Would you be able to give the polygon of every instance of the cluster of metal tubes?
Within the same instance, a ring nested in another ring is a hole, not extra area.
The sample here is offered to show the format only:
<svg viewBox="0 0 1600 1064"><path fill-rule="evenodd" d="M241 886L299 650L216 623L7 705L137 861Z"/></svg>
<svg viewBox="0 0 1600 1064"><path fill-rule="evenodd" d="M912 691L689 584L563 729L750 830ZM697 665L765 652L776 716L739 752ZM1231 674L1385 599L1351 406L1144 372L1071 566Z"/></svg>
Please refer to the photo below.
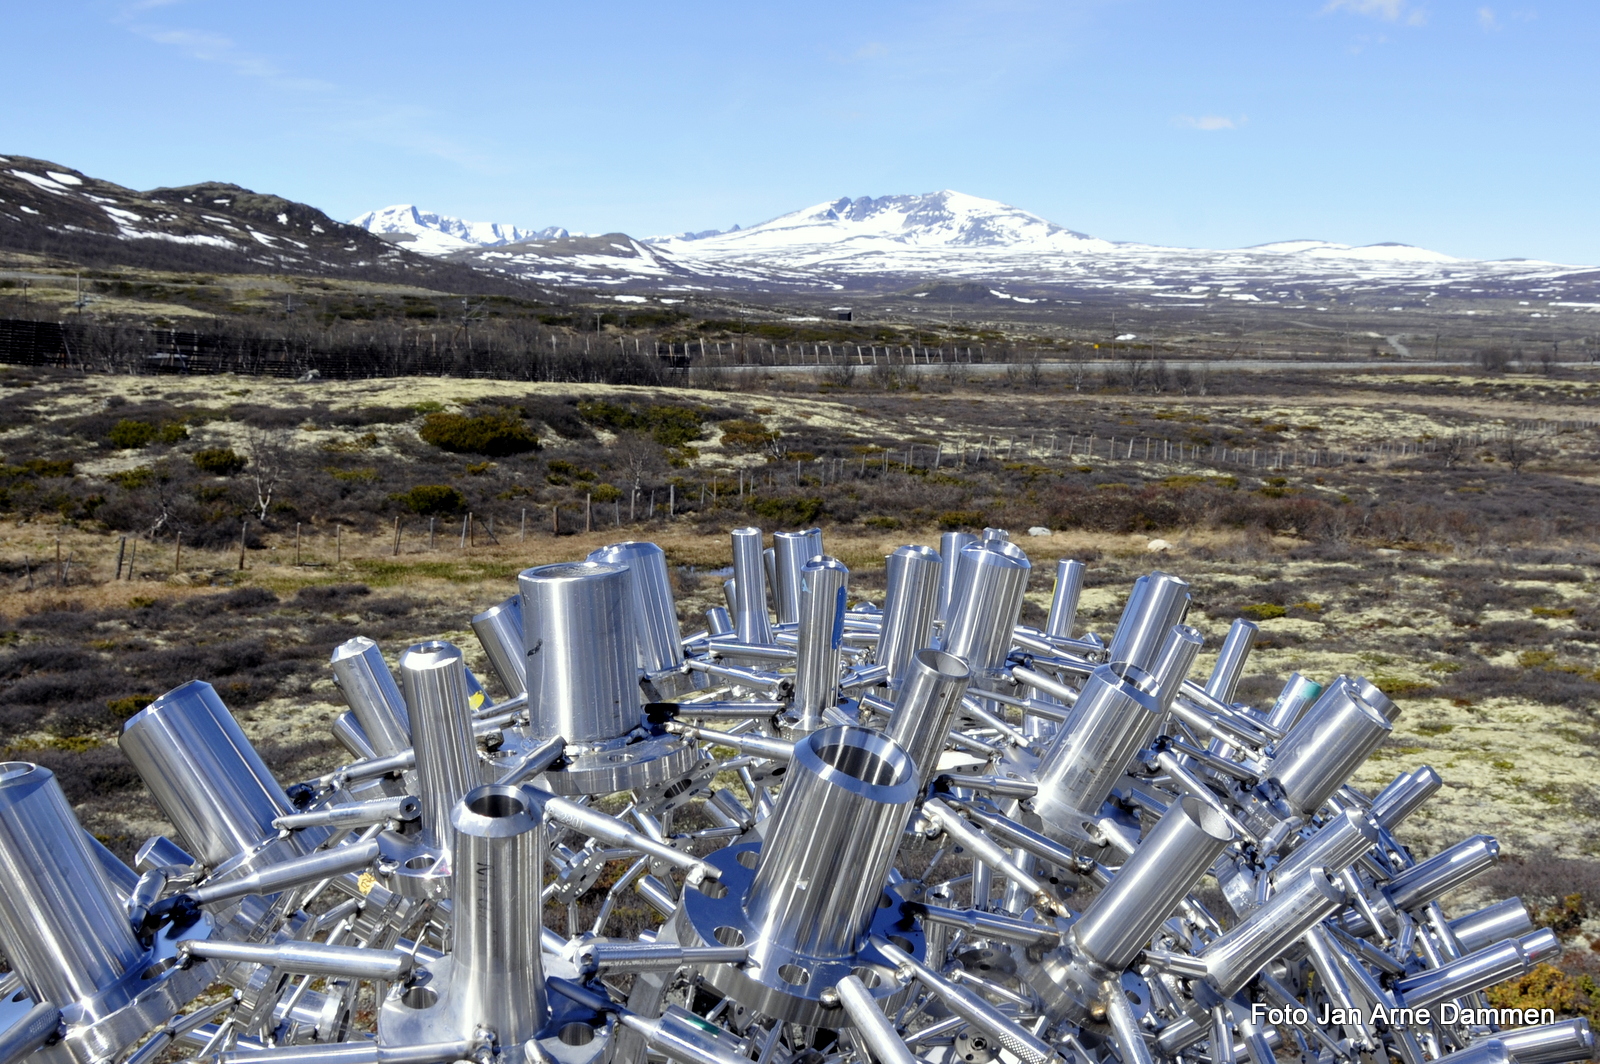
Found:
<svg viewBox="0 0 1600 1064"><path fill-rule="evenodd" d="M1442 901L1497 861L1496 840L1478 835L1428 857L1411 853L1395 832L1442 784L1431 767L1412 768L1370 796L1347 781L1387 737L1400 708L1363 677L1290 678L1271 706L1237 699L1257 628L1235 621L1208 676L1190 676L1204 636L1186 623L1190 586L1160 571L1136 580L1114 629L1095 635L1076 620L1085 566L1060 560L1044 626L1021 623L1032 563L1001 529L893 551L882 605L850 600L848 568L824 552L821 532L733 531L733 571L703 630L682 635L665 553L653 543L617 543L579 561L526 569L514 594L471 619L491 674L480 680L450 642L411 645L392 668L375 642L357 637L332 650L331 672L349 707L332 729L351 757L332 773L284 785L267 768L212 686L198 679L161 696L127 722L119 741L175 835L147 840L130 868L83 831L47 768L0 763L0 944L13 967L0 980L0 1062L291 1062L677 1064L1269 1064L1276 1055L1324 1064L1457 1058L1459 1064L1564 1064L1591 1056L1587 1022L1488 1007L1484 991L1560 953L1517 898L1452 917Z"/></svg>

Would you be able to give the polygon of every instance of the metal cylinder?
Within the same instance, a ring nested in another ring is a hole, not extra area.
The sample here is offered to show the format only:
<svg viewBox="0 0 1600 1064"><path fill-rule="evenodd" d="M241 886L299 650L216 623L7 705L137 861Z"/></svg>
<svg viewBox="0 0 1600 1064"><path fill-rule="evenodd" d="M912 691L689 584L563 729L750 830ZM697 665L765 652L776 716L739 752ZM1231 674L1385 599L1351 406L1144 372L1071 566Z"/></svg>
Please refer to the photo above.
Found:
<svg viewBox="0 0 1600 1064"><path fill-rule="evenodd" d="M1358 676L1349 680L1358 695L1392 723L1400 714L1401 710L1392 700L1364 676Z"/></svg>
<svg viewBox="0 0 1600 1064"><path fill-rule="evenodd" d="M1368 813L1386 828L1392 830L1402 822L1442 787L1443 782L1437 771L1430 766L1425 765L1397 777L1374 797Z"/></svg>
<svg viewBox="0 0 1600 1064"><path fill-rule="evenodd" d="M733 602L730 607L739 641L754 645L767 645L773 642L766 598L761 529L752 527L733 529L731 534L734 572Z"/></svg>
<svg viewBox="0 0 1600 1064"><path fill-rule="evenodd" d="M1513 897L1448 922L1451 931L1464 951L1471 952L1507 938L1523 936L1535 930L1527 908L1520 897Z"/></svg>
<svg viewBox="0 0 1600 1064"><path fill-rule="evenodd" d="M468 1026L460 1032L466 1036L475 1025L494 1031L503 1044L514 1045L535 1036L549 1014L540 952L542 863L545 851L542 815L532 788L488 784L470 791L453 810L451 822L457 839L451 891L452 960L452 994L464 1004L455 1014Z"/></svg>
<svg viewBox="0 0 1600 1064"><path fill-rule="evenodd" d="M1325 691L1274 749L1268 773L1282 786L1288 804L1303 815L1314 812L1387 737L1392 729L1390 722L1358 696L1347 682L1336 682Z"/></svg>
<svg viewBox="0 0 1600 1064"><path fill-rule="evenodd" d="M1594 1048L1594 1035L1587 1020L1581 1018L1554 1023L1499 1032L1494 1037L1503 1043L1517 1064L1568 1064L1591 1059Z"/></svg>
<svg viewBox="0 0 1600 1064"><path fill-rule="evenodd" d="M1251 649L1259 633L1259 627L1253 622L1240 618L1234 620L1219 652L1218 659L1204 687L1207 694L1221 702L1231 704L1234 700L1238 684Z"/></svg>
<svg viewBox="0 0 1600 1064"><path fill-rule="evenodd" d="M1495 837L1479 834L1464 840L1400 873L1385 887L1390 901L1397 909L1410 910L1426 904L1467 883L1493 866L1499 858L1499 845Z"/></svg>
<svg viewBox="0 0 1600 1064"><path fill-rule="evenodd" d="M948 621L951 614L951 606L954 599L958 575L957 561L960 553L966 546L979 542L978 537L967 533L948 532L941 535L939 551L943 567L941 571L939 596L936 617L942 621Z"/></svg>
<svg viewBox="0 0 1600 1064"><path fill-rule="evenodd" d="M945 746L950 729L970 677L970 668L960 658L931 648L923 648L910 657L884 734L907 752L916 767L919 794L937 769L938 759Z"/></svg>
<svg viewBox="0 0 1600 1064"><path fill-rule="evenodd" d="M570 743L602 741L626 734L640 724L639 692L626 567L582 561L525 569L518 578L522 596L531 731L540 738L563 737Z"/></svg>
<svg viewBox="0 0 1600 1064"><path fill-rule="evenodd" d="M415 739L416 765L422 841L440 852L450 850L450 817L457 801L478 783L476 747L473 738L464 664L460 650L448 642L428 642L409 647L400 658L401 681Z"/></svg>
<svg viewBox="0 0 1600 1064"><path fill-rule="evenodd" d="M773 537L773 570L775 577L772 588L772 598L778 624L798 624L801 616L802 570L807 563L824 553L821 529L812 528L803 531L775 533Z"/></svg>
<svg viewBox="0 0 1600 1064"><path fill-rule="evenodd" d="M1202 634L1191 626L1179 624L1172 628L1157 657L1148 671L1156 681L1158 693L1158 703L1165 714L1180 691L1204 642Z"/></svg>
<svg viewBox="0 0 1600 1064"><path fill-rule="evenodd" d="M410 748L411 740L408 714L397 684L377 644L367 637L355 636L334 649L330 663L335 682L378 756L388 757Z"/></svg>
<svg viewBox="0 0 1600 1064"><path fill-rule="evenodd" d="M338 716L330 726L330 731L335 739L357 760L371 760L379 756L359 722L352 711L348 710Z"/></svg>
<svg viewBox="0 0 1600 1064"><path fill-rule="evenodd" d="M1312 927L1345 903L1346 893L1331 881L1325 869L1318 867L1310 869L1284 884L1266 903L1226 933L1209 944L1197 957L1207 966L1207 976L1220 996L1230 997L1256 975L1265 964Z"/></svg>
<svg viewBox="0 0 1600 1064"><path fill-rule="evenodd" d="M1126 661L1148 672L1156 659L1173 626L1182 623L1189 607L1189 583L1178 578L1158 571L1136 580L1117 625L1109 649L1109 660L1115 662Z"/></svg>
<svg viewBox="0 0 1600 1064"><path fill-rule="evenodd" d="M1322 685L1308 679L1297 672L1292 673L1266 717L1266 724L1281 732L1287 732L1298 719L1301 714L1323 691Z"/></svg>
<svg viewBox="0 0 1600 1064"><path fill-rule="evenodd" d="M933 624L938 605L939 588L944 566L937 552L925 546L907 545L898 548L886 557L886 590L880 639L877 648L877 663L888 667L890 685L898 685L915 652L932 644Z"/></svg>
<svg viewBox="0 0 1600 1064"><path fill-rule="evenodd" d="M271 821L293 810L286 795L210 684L196 680L165 693L124 723L119 743L188 850L213 867L277 834Z"/></svg>
<svg viewBox="0 0 1600 1064"><path fill-rule="evenodd" d="M1086 569L1083 562L1071 559L1059 559L1056 568L1056 580L1046 624L1046 633L1052 637L1071 638L1074 627Z"/></svg>
<svg viewBox="0 0 1600 1064"><path fill-rule="evenodd" d="M526 693L526 675L521 595L516 594L472 617L470 623L487 657L491 670L510 698Z"/></svg>
<svg viewBox="0 0 1600 1064"><path fill-rule="evenodd" d="M0 944L34 1000L62 1007L91 996L115 982L144 953L129 927L127 915L52 772L28 762L0 762Z"/></svg>
<svg viewBox="0 0 1600 1064"><path fill-rule="evenodd" d="M1334 871L1343 870L1378 842L1379 832L1369 817L1355 810L1347 809L1327 822L1273 869L1270 875L1275 883L1286 883L1314 868L1324 868Z"/></svg>
<svg viewBox="0 0 1600 1064"><path fill-rule="evenodd" d="M632 618L639 668L650 675L678 668L683 660L681 636L665 552L657 544L641 541L630 541L605 546L588 554L587 561L625 566L628 608Z"/></svg>
<svg viewBox="0 0 1600 1064"><path fill-rule="evenodd" d="M705 611L709 633L713 637L723 636L735 634L735 628L728 610L723 607L713 606Z"/></svg>
<svg viewBox="0 0 1600 1064"><path fill-rule="evenodd" d="M880 898L916 793L917 770L906 752L885 736L867 729L846 726L821 729L795 745L789 772L762 849L760 863L742 904L762 938L784 943L790 949L820 958L850 955L862 945Z"/></svg>
<svg viewBox="0 0 1600 1064"><path fill-rule="evenodd" d="M1023 550L1007 541L993 540L964 547L957 561L957 585L940 648L965 660L976 675L996 669L1003 665L1011 645L1011 638L1021 610L1031 567Z"/></svg>
<svg viewBox="0 0 1600 1064"><path fill-rule="evenodd" d="M791 712L798 715L802 730L814 730L821 726L821 715L825 709L837 704L840 678L840 650L842 646L849 571L838 559L819 555L805 562L799 574L800 602L797 663Z"/></svg>
<svg viewBox="0 0 1600 1064"><path fill-rule="evenodd" d="M1037 775L1038 793L1033 800L1034 809L1049 827L1062 831L1082 832L1084 820L1097 820L1100 809L1126 767L1161 720L1162 714L1154 681L1122 664L1098 666L1087 678L1066 719L1041 758ZM1137 685L1142 679L1146 690Z"/></svg>
<svg viewBox="0 0 1600 1064"><path fill-rule="evenodd" d="M1508 940L1485 948L1442 965L1398 980L1393 987L1403 1006L1409 1008L1424 1008L1480 990L1510 977L1524 973L1537 961L1561 950L1559 941L1551 930L1545 929L1518 940Z"/></svg>
<svg viewBox="0 0 1600 1064"><path fill-rule="evenodd" d="M1180 901L1188 893L1234 836L1222 815L1188 795L1174 803L1112 879L1111 883L1092 901L1070 932L1080 952L1107 970L1116 971L1126 968Z"/></svg>

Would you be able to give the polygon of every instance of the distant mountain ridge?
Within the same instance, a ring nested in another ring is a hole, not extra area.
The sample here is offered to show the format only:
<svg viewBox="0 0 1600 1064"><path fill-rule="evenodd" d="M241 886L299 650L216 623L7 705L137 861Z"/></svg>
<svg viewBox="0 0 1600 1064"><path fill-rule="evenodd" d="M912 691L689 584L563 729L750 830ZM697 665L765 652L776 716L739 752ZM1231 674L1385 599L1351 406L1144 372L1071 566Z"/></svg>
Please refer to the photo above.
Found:
<svg viewBox="0 0 1600 1064"><path fill-rule="evenodd" d="M557 225L534 231L500 223L469 221L420 209L407 203L368 212L352 220L351 224L422 254L443 255L475 247L496 247L528 240L565 238L574 234Z"/></svg>

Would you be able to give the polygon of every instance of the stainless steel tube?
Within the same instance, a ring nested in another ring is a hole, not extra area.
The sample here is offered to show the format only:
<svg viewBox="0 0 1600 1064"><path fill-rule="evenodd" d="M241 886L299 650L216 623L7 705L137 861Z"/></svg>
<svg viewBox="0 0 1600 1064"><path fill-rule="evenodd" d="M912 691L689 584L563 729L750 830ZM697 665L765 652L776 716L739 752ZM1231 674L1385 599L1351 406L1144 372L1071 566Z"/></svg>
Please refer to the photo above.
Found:
<svg viewBox="0 0 1600 1064"><path fill-rule="evenodd" d="M891 686L898 686L913 654L932 644L933 623L937 612L940 584L944 567L937 552L925 546L908 545L899 547L886 557L886 589L881 634L877 649L877 663L888 668Z"/></svg>
<svg viewBox="0 0 1600 1064"><path fill-rule="evenodd" d="M1206 693L1221 702L1232 703L1250 651L1259 633L1259 626L1248 620L1240 618L1234 620L1219 652L1218 659L1205 686Z"/></svg>
<svg viewBox="0 0 1600 1064"><path fill-rule="evenodd" d="M840 1002L876 1064L915 1064L915 1060L904 1041L884 1014L882 1009L858 976L853 974L847 976L835 986Z"/></svg>
<svg viewBox="0 0 1600 1064"><path fill-rule="evenodd" d="M589 554L586 560L605 564L625 566L628 571L625 580L639 667L648 675L679 668L683 660L682 640L665 552L653 542L629 541L605 546Z"/></svg>
<svg viewBox="0 0 1600 1064"><path fill-rule="evenodd" d="M1532 932L1534 927L1526 906L1520 897L1513 897L1448 922L1451 931L1464 951L1471 952L1507 938L1523 936Z"/></svg>
<svg viewBox="0 0 1600 1064"><path fill-rule="evenodd" d="M1493 1036L1502 1042L1506 1049L1519 1064L1568 1064L1591 1059L1594 1048L1594 1035L1587 1020L1580 1018L1555 1023L1499 1032Z"/></svg>
<svg viewBox="0 0 1600 1064"><path fill-rule="evenodd" d="M1266 724L1280 732L1286 733L1298 719L1300 715L1323 691L1322 685L1308 679L1297 672L1292 673L1266 717Z"/></svg>
<svg viewBox="0 0 1600 1064"><path fill-rule="evenodd" d="M1385 887L1390 900L1397 909L1410 910L1426 904L1467 883L1493 866L1499 858L1499 844L1494 837L1480 834L1467 839L1401 872Z"/></svg>
<svg viewBox="0 0 1600 1064"><path fill-rule="evenodd" d="M623 735L640 725L637 657L629 608L628 570L622 566L585 562L548 565L524 570L518 578L522 596L531 730L541 739L559 735L571 743L602 741Z"/></svg>
<svg viewBox="0 0 1600 1064"><path fill-rule="evenodd" d="M1057 561L1055 585L1045 629L1048 635L1059 638L1071 638L1073 632L1086 569L1082 562L1071 559L1061 559Z"/></svg>
<svg viewBox="0 0 1600 1064"><path fill-rule="evenodd" d="M1004 664L1011 645L1011 637L1021 610L1031 567L1022 549L1006 541L990 541L964 547L957 560L957 585L941 642L941 649L965 660L976 676L999 668Z"/></svg>
<svg viewBox="0 0 1600 1064"><path fill-rule="evenodd" d="M452 873L452 992L464 1005L456 1015L468 1025L463 1036L478 1026L495 1031L502 1043L515 1045L536 1035L549 1014L540 948L542 863L545 852L542 813L536 792L530 788L488 784L470 791L452 812L452 825L456 838L456 857Z"/></svg>
<svg viewBox="0 0 1600 1064"><path fill-rule="evenodd" d="M967 665L961 658L930 648L917 650L910 658L884 734L907 752L916 767L919 794L932 777L971 674Z"/></svg>
<svg viewBox="0 0 1600 1064"><path fill-rule="evenodd" d="M1092 901L1070 932L1079 951L1106 970L1119 971L1127 967L1181 900L1190 891L1234 836L1222 815L1188 795L1175 802L1120 869L1108 886Z"/></svg>
<svg viewBox="0 0 1600 1064"><path fill-rule="evenodd" d="M187 892L196 903L209 904L230 900L250 894L271 894L296 886L359 871L370 865L380 856L379 845L374 838L364 842L313 853L272 864L262 869L242 876L210 881Z"/></svg>
<svg viewBox="0 0 1600 1064"><path fill-rule="evenodd" d="M195 680L164 694L124 723L118 745L139 773L166 817L174 824L185 847L207 865L216 866L274 836L273 819L293 811L286 795L210 684Z"/></svg>
<svg viewBox="0 0 1600 1064"><path fill-rule="evenodd" d="M1158 571L1137 579L1114 632L1109 651L1109 661L1130 663L1148 672L1156 659L1173 626L1182 623L1189 607L1189 583L1178 578Z"/></svg>
<svg viewBox="0 0 1600 1064"><path fill-rule="evenodd" d="M1503 980L1526 972L1540 959L1560 951L1560 943L1551 930L1545 929L1518 940L1508 940L1472 953L1434 969L1429 969L1396 981L1393 989L1405 1008L1426 1008L1485 988Z"/></svg>
<svg viewBox="0 0 1600 1064"><path fill-rule="evenodd" d="M1179 624L1174 626L1170 632L1149 672L1156 682L1158 689L1158 701L1163 713L1167 713L1182 687L1205 640L1200 632L1191 626Z"/></svg>
<svg viewBox="0 0 1600 1064"><path fill-rule="evenodd" d="M491 670L510 698L526 693L526 673L521 595L516 594L472 617L470 623L488 659Z"/></svg>
<svg viewBox="0 0 1600 1064"><path fill-rule="evenodd" d="M352 710L347 710L338 716L330 726L330 731L333 736L348 753L357 760L371 760L379 756Z"/></svg>
<svg viewBox="0 0 1600 1064"><path fill-rule="evenodd" d="M824 553L821 529L816 528L793 532L776 532L773 537L773 570L775 577L772 588L772 599L778 623L788 625L799 623L801 615L801 571L807 563Z"/></svg>
<svg viewBox="0 0 1600 1064"><path fill-rule="evenodd" d="M765 575L762 554L762 531L751 526L732 530L734 581L734 600L730 607L738 637L743 642L756 645L764 645L773 643L765 590Z"/></svg>
<svg viewBox="0 0 1600 1064"><path fill-rule="evenodd" d="M840 660L849 571L838 559L819 555L805 562L799 573L800 603L797 664L791 713L798 715L801 730L811 731L821 727L823 710L838 704Z"/></svg>
<svg viewBox="0 0 1600 1064"><path fill-rule="evenodd" d="M1097 820L1102 805L1126 767L1163 718L1153 680L1122 664L1098 666L1087 678L1067 718L1040 759L1036 780L1039 789L1032 806L1046 824L1057 831L1082 833L1085 821ZM1145 681L1145 690L1118 673L1119 668Z"/></svg>
<svg viewBox="0 0 1600 1064"><path fill-rule="evenodd" d="M916 794L917 771L907 753L885 736L859 727L832 727L815 732L796 745L789 772L764 843L759 867L742 903L762 938L783 942L796 951L818 957L847 956L861 947L882 893Z"/></svg>
<svg viewBox="0 0 1600 1064"><path fill-rule="evenodd" d="M334 649L330 664L335 682L379 757L391 756L411 747L410 725L406 706L394 678L377 644L364 636L356 636Z"/></svg>
<svg viewBox="0 0 1600 1064"><path fill-rule="evenodd" d="M1274 749L1268 772L1283 788L1288 805L1304 815L1314 812L1387 737L1392 729L1390 722L1358 696L1347 682L1334 682L1318 699Z"/></svg>
<svg viewBox="0 0 1600 1064"><path fill-rule="evenodd" d="M1231 997L1259 972L1262 966L1299 938L1305 931L1345 904L1346 893L1331 881L1325 868L1312 868L1283 885L1267 902L1226 933L1209 944L1197 957L1206 964L1208 979L1220 996Z"/></svg>
<svg viewBox="0 0 1600 1064"><path fill-rule="evenodd" d="M144 952L131 932L126 913L51 771L28 762L0 762L0 944L34 1000L64 1007L110 987Z"/></svg>
<svg viewBox="0 0 1600 1064"><path fill-rule="evenodd" d="M1306 839L1270 872L1274 883L1286 883L1319 866L1334 871L1343 870L1379 841L1379 832L1369 817L1355 810L1346 810L1326 822L1317 832Z"/></svg>
<svg viewBox="0 0 1600 1064"><path fill-rule="evenodd" d="M457 801L478 782L477 752L471 729L471 713L461 650L446 642L428 642L409 647L400 659L401 680L415 741L417 779L422 839L427 846L446 852L451 848L450 817Z"/></svg>
<svg viewBox="0 0 1600 1064"><path fill-rule="evenodd" d="M1442 787L1443 782L1437 771L1430 766L1425 765L1397 777L1373 798L1369 814L1386 828L1393 830Z"/></svg>
<svg viewBox="0 0 1600 1064"><path fill-rule="evenodd" d="M1392 700L1364 676L1356 676L1350 681L1358 696L1376 709L1392 723L1400 714L1401 710Z"/></svg>
<svg viewBox="0 0 1600 1064"><path fill-rule="evenodd" d="M358 827L384 823L390 820L405 821L416 819L420 812L420 802L410 794L366 800L342 805L329 805L309 812L286 815L276 819L273 824L281 830L296 830L310 827L333 826Z"/></svg>
<svg viewBox="0 0 1600 1064"><path fill-rule="evenodd" d="M0 1032L0 1061L4 1064L19 1064L48 1042L57 1037L61 1018L60 1010L53 1004L40 1003L35 1005L20 1019Z"/></svg>
<svg viewBox="0 0 1600 1064"><path fill-rule="evenodd" d="M947 621L951 614L951 605L954 599L958 575L957 561L960 553L966 546L979 542L978 537L965 533L948 532L941 535L939 551L942 561L939 596L936 616L938 620Z"/></svg>
<svg viewBox="0 0 1600 1064"><path fill-rule="evenodd" d="M182 952L190 957L265 965L291 972L354 979L394 981L404 979L414 970L415 960L409 953L314 942L288 941L273 943L236 942L218 939L188 939L181 944Z"/></svg>

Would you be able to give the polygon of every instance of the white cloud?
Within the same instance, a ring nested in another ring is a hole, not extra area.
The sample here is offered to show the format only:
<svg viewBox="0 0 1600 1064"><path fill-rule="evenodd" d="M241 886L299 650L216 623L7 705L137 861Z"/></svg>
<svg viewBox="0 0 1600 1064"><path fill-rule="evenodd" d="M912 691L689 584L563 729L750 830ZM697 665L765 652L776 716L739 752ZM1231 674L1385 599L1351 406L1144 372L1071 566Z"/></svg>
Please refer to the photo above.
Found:
<svg viewBox="0 0 1600 1064"><path fill-rule="evenodd" d="M1500 30L1500 25L1492 8L1486 6L1478 7L1477 16L1480 27L1486 31L1496 31Z"/></svg>
<svg viewBox="0 0 1600 1064"><path fill-rule="evenodd" d="M1231 130L1239 128L1247 122L1246 116L1233 117L1214 115L1204 115L1202 116L1179 116L1174 120L1178 124L1185 127L1208 132Z"/></svg>
<svg viewBox="0 0 1600 1064"><path fill-rule="evenodd" d="M1420 26L1426 23L1427 16L1426 11L1403 0L1328 0L1321 13L1326 14L1338 11L1344 11L1359 15L1373 17L1384 21L1402 23L1412 26Z"/></svg>

